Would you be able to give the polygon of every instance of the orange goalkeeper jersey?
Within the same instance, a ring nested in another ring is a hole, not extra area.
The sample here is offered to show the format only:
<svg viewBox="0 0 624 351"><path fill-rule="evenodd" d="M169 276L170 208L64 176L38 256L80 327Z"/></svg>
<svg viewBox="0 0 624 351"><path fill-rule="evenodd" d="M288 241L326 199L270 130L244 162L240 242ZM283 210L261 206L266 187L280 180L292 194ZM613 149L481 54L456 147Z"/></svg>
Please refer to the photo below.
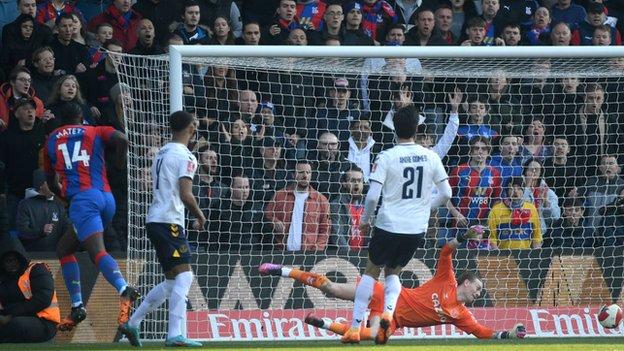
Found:
<svg viewBox="0 0 624 351"><path fill-rule="evenodd" d="M418 288L402 288L395 311L393 323L395 327L423 327L444 324L453 324L462 330L479 338L491 338L494 332L492 329L479 324L467 307L462 303L458 302L456 298L457 283L452 265L453 249L446 244L441 251L436 272L433 278ZM377 282L374 288L374 293L369 306L372 315L377 315L383 312L384 289L382 284Z"/></svg>

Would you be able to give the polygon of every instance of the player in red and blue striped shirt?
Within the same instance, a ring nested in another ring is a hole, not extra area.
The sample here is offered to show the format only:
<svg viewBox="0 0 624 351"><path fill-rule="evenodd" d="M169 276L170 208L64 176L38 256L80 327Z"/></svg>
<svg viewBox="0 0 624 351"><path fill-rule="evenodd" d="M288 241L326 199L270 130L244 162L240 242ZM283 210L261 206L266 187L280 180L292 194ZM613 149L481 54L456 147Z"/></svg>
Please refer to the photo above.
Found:
<svg viewBox="0 0 624 351"><path fill-rule="evenodd" d="M59 324L60 330L69 330L87 317L82 301L79 268L74 254L80 243L87 250L92 260L97 266L109 283L114 286L121 295L119 320L122 325L127 319L131 303L139 296L135 288L128 286L114 258L106 252L103 239L104 227L111 222L115 211L115 202L107 179L105 160L105 149L108 144L117 146L117 153L124 161L128 143L125 135L111 127L103 126L88 126L82 124L82 108L73 102L63 109L63 125L50 133L44 147L44 165L48 178L48 182L54 190L69 201L69 215L76 233L67 233L60 239L57 251L59 256L64 279L71 298L72 310L70 316Z"/></svg>
<svg viewBox="0 0 624 351"><path fill-rule="evenodd" d="M449 210L454 219L454 226L461 230L461 228L467 228L471 225L479 224L487 220L489 212L493 204L500 199L501 193L501 185L502 179L499 170L495 167L487 164L487 160L490 154L491 148L490 142L487 138L480 136L476 136L469 142L470 148L470 162L457 166L450 174L449 182L455 194L451 200L451 206L449 206ZM452 237L456 236L455 233L451 233Z"/></svg>

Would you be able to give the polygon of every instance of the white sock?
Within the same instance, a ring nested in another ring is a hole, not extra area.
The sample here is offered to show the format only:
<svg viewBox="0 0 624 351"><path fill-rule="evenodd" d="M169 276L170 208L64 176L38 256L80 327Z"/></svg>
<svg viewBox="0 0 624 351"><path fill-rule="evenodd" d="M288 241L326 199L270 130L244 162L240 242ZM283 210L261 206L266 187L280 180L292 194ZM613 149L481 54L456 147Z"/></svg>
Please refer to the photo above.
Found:
<svg viewBox="0 0 624 351"><path fill-rule="evenodd" d="M163 304L165 300L169 297L173 286L173 280L165 280L151 289L140 305L132 315L128 322L131 327L138 327L147 314L153 311Z"/></svg>
<svg viewBox="0 0 624 351"><path fill-rule="evenodd" d="M292 270L292 268L288 267L282 267L281 270L281 276L284 277L289 277L289 275Z"/></svg>
<svg viewBox="0 0 624 351"><path fill-rule="evenodd" d="M374 285L376 280L369 276L364 274L361 279L356 289L355 294L352 322L351 327L360 327L361 323L364 319L367 308L373 293Z"/></svg>
<svg viewBox="0 0 624 351"><path fill-rule="evenodd" d="M190 270L177 275L175 279L175 283L171 292L169 303L169 315L168 338L176 337L182 334L182 323L185 319L184 317L186 313L187 300L187 296L191 286L193 278L193 274Z"/></svg>
<svg viewBox="0 0 624 351"><path fill-rule="evenodd" d="M398 275L393 275L386 276L384 286L385 284L384 293L384 312L388 312L393 315L396 305L401 289L401 284Z"/></svg>

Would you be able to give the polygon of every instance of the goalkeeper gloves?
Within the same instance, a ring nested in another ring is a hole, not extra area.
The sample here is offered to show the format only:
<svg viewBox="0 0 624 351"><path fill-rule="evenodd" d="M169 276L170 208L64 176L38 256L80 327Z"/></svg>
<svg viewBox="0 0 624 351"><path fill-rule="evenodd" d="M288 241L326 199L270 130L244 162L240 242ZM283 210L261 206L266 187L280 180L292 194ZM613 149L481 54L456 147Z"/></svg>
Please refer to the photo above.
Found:
<svg viewBox="0 0 624 351"><path fill-rule="evenodd" d="M524 339L526 335L526 329L523 324L519 323L512 328L512 329L508 331L504 331L497 333L497 339Z"/></svg>
<svg viewBox="0 0 624 351"><path fill-rule="evenodd" d="M483 235L485 232L485 227L481 225L474 225L470 227L463 233L458 234L456 239L459 243L463 243L468 240L476 240L481 239Z"/></svg>

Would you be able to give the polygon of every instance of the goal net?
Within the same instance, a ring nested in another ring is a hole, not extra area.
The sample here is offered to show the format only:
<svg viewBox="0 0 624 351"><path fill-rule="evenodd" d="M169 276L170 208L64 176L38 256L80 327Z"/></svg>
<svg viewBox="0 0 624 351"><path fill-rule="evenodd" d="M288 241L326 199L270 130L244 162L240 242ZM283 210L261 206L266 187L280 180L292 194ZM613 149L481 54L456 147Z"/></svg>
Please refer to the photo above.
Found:
<svg viewBox="0 0 624 351"><path fill-rule="evenodd" d="M624 273L624 180L622 176L624 129L620 115L624 110L624 57L590 57L580 49L563 55L534 57L455 47L456 58L446 52L442 58L424 49L393 48L389 58L340 58L325 54L301 58L308 48L294 48L282 57L232 53L208 58L215 48L193 47L197 54L182 56L181 71L171 76L168 57L123 56L118 69L125 90L125 121L130 142L128 215L130 277L145 293L164 278L143 225L151 198L150 166L156 150L169 140L167 120L171 107L182 107L198 116L198 134L190 147L200 163L193 190L208 221L205 230L188 232L195 276L189 296L186 330L190 338L208 340L274 340L335 338L334 334L304 324L306 314L349 323L352 303L324 296L318 289L284 277L260 276L257 266L267 261L322 274L337 283L354 284L366 265L368 238L360 234L358 227L375 155L394 145L393 114L400 106L416 105L427 132L418 140L443 157L454 193L450 206L433 209L425 244L399 275L404 288L415 288L434 277L440 246L473 224L486 226L486 241L458 249L453 260L456 275L467 269L478 273L484 284L483 294L468 306L480 323L499 331L523 322L532 336L589 336L622 335L624 329L604 330L595 319L600 304L621 303ZM399 328L396 338L467 337L459 328L449 325L420 328ZM163 307L142 324L143 339L165 338L167 314ZM521 192L507 192L510 182ZM344 56L347 48L335 49Z"/></svg>

